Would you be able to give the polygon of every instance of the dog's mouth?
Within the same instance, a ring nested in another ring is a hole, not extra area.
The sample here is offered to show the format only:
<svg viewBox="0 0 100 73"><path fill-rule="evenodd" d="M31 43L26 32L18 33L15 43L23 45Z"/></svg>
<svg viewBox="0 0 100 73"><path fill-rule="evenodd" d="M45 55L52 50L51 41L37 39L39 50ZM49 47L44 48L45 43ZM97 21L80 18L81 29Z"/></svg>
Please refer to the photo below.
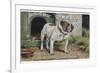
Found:
<svg viewBox="0 0 100 73"><path fill-rule="evenodd" d="M60 25L61 25L64 32L72 32L72 31L74 28L72 24L70 24L66 21L61 21Z"/></svg>
<svg viewBox="0 0 100 73"><path fill-rule="evenodd" d="M62 27L64 32L68 32L68 27Z"/></svg>
<svg viewBox="0 0 100 73"><path fill-rule="evenodd" d="M68 28L70 24L69 24L65 22L62 24L61 25L64 32L68 32Z"/></svg>

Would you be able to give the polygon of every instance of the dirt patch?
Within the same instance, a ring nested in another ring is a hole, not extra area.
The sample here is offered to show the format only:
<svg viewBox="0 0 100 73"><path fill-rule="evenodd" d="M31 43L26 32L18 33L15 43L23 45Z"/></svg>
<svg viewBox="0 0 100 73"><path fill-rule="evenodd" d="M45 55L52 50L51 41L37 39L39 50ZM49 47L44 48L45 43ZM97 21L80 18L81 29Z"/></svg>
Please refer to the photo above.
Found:
<svg viewBox="0 0 100 73"><path fill-rule="evenodd" d="M37 47L34 47L30 49L33 49L34 53L33 52L33 57L25 58L21 58L21 61L33 61L46 60L55 60L68 59L76 59L89 58L89 52L85 52L80 50L77 48L73 48L69 49L69 53L68 54L64 53L63 49L64 51L64 49L59 48L61 49L57 48L55 48L54 53L54 55L50 55L49 51L45 49L42 51Z"/></svg>

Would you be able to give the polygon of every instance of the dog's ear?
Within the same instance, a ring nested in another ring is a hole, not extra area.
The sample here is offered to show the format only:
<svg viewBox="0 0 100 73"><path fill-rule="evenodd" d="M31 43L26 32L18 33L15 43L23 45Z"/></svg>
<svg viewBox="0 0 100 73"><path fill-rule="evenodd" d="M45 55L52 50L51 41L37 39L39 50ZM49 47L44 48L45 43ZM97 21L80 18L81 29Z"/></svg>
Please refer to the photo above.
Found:
<svg viewBox="0 0 100 73"><path fill-rule="evenodd" d="M69 32L72 32L74 28L75 27L71 24L70 23L71 27L71 31Z"/></svg>

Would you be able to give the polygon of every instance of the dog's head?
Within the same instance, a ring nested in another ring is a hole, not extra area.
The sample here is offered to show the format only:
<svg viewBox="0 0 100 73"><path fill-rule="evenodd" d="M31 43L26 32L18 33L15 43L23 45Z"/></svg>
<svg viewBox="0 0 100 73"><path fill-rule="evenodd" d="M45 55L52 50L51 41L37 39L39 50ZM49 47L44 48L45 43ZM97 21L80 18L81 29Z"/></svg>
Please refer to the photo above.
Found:
<svg viewBox="0 0 100 73"><path fill-rule="evenodd" d="M66 21L61 21L60 24L61 25L63 30L65 31L63 32L72 32L74 28L75 27L71 24L70 24Z"/></svg>

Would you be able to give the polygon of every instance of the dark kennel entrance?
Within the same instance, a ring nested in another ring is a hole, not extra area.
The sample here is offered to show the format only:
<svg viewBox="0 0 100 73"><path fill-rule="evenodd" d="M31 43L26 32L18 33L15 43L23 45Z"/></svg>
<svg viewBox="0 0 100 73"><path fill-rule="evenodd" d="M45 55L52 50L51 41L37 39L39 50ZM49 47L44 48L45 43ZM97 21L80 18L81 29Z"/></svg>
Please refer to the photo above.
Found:
<svg viewBox="0 0 100 73"><path fill-rule="evenodd" d="M40 39L40 37L41 31L44 25L45 23L46 25L46 20L44 18L40 17L38 17L34 18L31 22L31 34L32 38L39 39Z"/></svg>

